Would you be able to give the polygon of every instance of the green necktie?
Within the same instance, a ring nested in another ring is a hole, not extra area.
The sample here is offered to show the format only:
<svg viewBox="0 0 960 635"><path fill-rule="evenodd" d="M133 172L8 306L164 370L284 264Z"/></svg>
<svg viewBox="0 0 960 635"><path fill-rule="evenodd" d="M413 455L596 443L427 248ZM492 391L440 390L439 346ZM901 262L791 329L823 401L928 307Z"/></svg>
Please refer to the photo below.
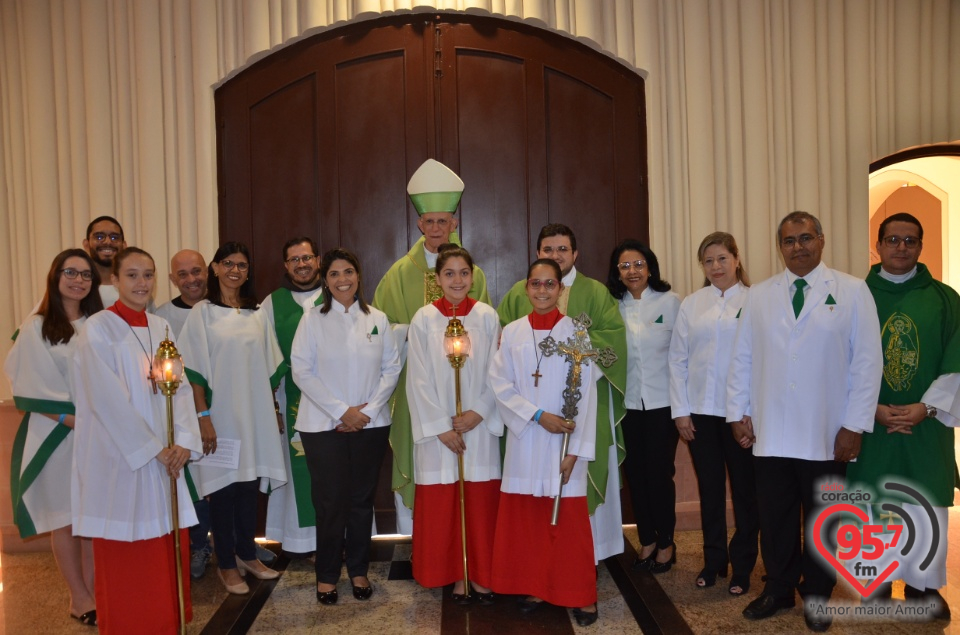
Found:
<svg viewBox="0 0 960 635"><path fill-rule="evenodd" d="M794 284L796 289L792 301L795 317L798 317L803 307L804 301L804 294L803 289L809 284L802 278L797 278Z"/></svg>

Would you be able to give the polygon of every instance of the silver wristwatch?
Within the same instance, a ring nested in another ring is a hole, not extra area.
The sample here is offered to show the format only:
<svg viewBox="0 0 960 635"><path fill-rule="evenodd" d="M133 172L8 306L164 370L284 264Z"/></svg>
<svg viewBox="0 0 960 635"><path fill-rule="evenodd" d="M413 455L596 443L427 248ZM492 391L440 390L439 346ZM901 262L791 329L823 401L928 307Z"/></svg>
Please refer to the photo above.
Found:
<svg viewBox="0 0 960 635"><path fill-rule="evenodd" d="M934 418L937 416L938 412L937 408L933 406L927 404L923 404L926 409L926 418Z"/></svg>

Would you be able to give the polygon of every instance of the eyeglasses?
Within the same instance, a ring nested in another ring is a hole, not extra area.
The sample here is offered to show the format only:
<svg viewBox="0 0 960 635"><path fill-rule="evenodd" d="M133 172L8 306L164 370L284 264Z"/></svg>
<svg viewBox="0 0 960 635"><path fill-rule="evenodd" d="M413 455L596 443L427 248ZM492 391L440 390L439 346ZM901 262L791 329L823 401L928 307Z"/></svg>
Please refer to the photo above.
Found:
<svg viewBox="0 0 960 635"><path fill-rule="evenodd" d="M117 243L122 242L123 238L122 234L116 233L108 233L99 232L91 234L91 237L95 243L103 243L108 241L112 243Z"/></svg>
<svg viewBox="0 0 960 635"><path fill-rule="evenodd" d="M439 219L421 219L422 222L426 227L431 228L435 226L441 228L447 227L450 223L450 219L444 218Z"/></svg>
<svg viewBox="0 0 960 635"><path fill-rule="evenodd" d="M297 256L289 258L284 262L291 263L295 265L304 264L308 264L316 259L316 256L307 254L309 255Z"/></svg>
<svg viewBox="0 0 960 635"><path fill-rule="evenodd" d="M228 271L236 267L239 272L247 271L249 267L249 263L245 262L236 262L229 260L224 260L219 263L224 269Z"/></svg>
<svg viewBox="0 0 960 635"><path fill-rule="evenodd" d="M89 281L92 280L93 275L91 270L87 270L81 271L74 269L70 268L60 269L60 273L64 276L69 279L76 279L78 275L85 281Z"/></svg>
<svg viewBox="0 0 960 635"><path fill-rule="evenodd" d="M553 247L547 246L542 248L540 251L547 256L557 253L563 255L567 254L573 250L569 247L564 245L563 246Z"/></svg>
<svg viewBox="0 0 960 635"><path fill-rule="evenodd" d="M806 247L819 237L809 234L803 234L798 237L790 236L781 240L781 246L788 248L793 248L798 244L802 247Z"/></svg>
<svg viewBox="0 0 960 635"><path fill-rule="evenodd" d="M882 242L893 248L897 248L901 243L908 249L912 249L921 244L920 238L912 236L903 237L892 235L883 238Z"/></svg>
<svg viewBox="0 0 960 635"><path fill-rule="evenodd" d="M617 265L618 269L622 271L627 271L634 267L639 270L642 270L646 268L646 262L643 260L636 260L638 261L626 262L622 262Z"/></svg>
<svg viewBox="0 0 960 635"><path fill-rule="evenodd" d="M557 288L559 284L558 280L552 279L541 280L539 279L528 279L527 284L530 288L536 289L540 289L542 287L549 291L551 291Z"/></svg>

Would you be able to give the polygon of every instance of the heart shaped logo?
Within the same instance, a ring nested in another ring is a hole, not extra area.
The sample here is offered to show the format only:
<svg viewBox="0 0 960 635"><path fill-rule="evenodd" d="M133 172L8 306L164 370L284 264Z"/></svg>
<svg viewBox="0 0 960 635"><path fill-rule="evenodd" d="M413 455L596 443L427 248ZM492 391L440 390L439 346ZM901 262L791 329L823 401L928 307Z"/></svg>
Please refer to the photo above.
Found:
<svg viewBox="0 0 960 635"><path fill-rule="evenodd" d="M871 595L898 567L900 563L896 560L892 561L883 571L874 577L873 582L865 587L855 578L830 550L829 546L823 543L822 532L822 526L833 514L843 512L852 514L858 518L865 524L870 520L865 511L853 505L842 503L833 505L823 510L816 519L813 530L813 537L815 546L820 555L844 577L853 587L858 592L865 598Z"/></svg>

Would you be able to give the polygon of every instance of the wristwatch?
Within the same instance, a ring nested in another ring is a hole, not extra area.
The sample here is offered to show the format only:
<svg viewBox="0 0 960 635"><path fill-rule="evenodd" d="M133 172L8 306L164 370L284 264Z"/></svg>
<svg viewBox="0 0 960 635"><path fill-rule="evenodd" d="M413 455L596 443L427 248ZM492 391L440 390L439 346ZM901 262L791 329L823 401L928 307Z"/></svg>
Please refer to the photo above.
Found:
<svg viewBox="0 0 960 635"><path fill-rule="evenodd" d="M933 406L927 404L923 404L926 409L926 418L934 418L937 416L938 412L937 408Z"/></svg>

